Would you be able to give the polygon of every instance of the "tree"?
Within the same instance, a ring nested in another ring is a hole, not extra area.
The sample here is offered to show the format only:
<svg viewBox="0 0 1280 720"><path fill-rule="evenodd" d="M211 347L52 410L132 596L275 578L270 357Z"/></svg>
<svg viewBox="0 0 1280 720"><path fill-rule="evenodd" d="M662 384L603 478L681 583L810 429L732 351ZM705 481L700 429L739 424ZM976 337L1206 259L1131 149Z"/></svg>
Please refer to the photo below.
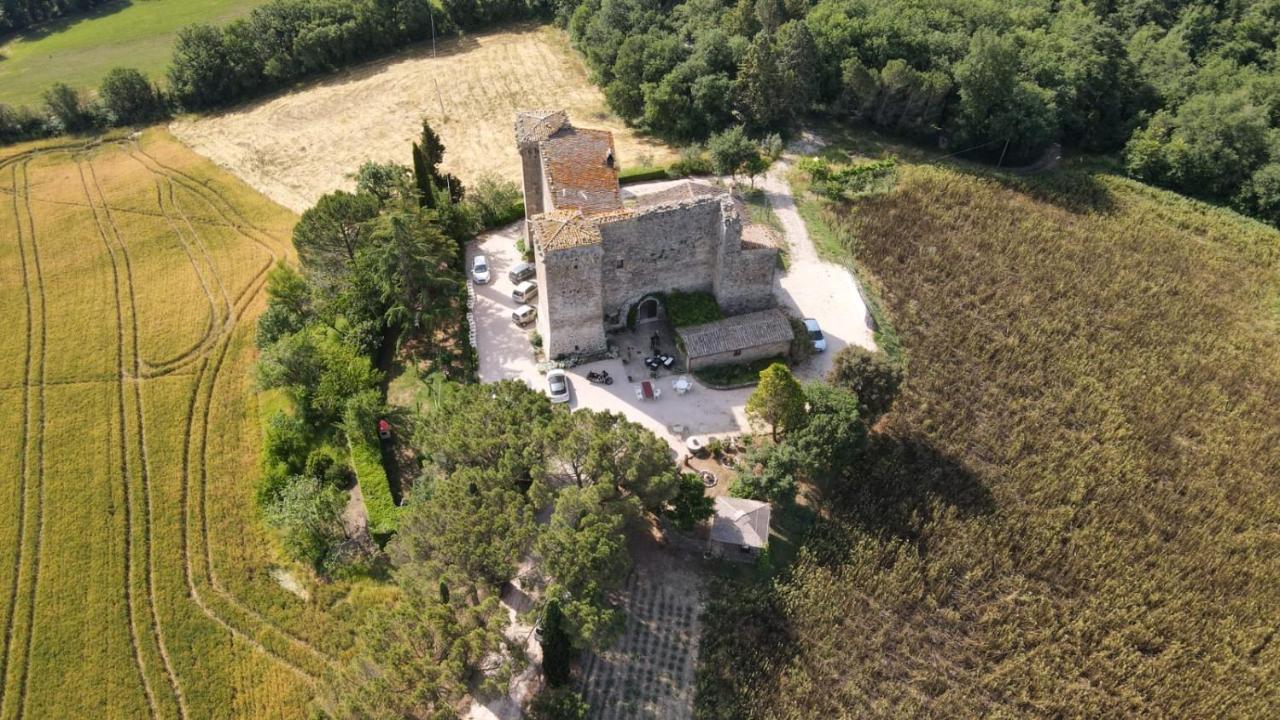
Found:
<svg viewBox="0 0 1280 720"><path fill-rule="evenodd" d="M325 294L337 293L349 285L357 254L368 242L367 224L379 215L379 199L370 193L350 193L339 190L320 196L315 205L303 213L293 232L293 239L304 274Z"/></svg>
<svg viewBox="0 0 1280 720"><path fill-rule="evenodd" d="M109 71L99 87L99 93L102 103L117 124L136 124L149 122L164 116L166 109L158 89L137 69L117 67Z"/></svg>
<svg viewBox="0 0 1280 720"><path fill-rule="evenodd" d="M1057 130L1051 93L1021 77L1019 50L1013 39L983 28L973 35L968 53L955 69L959 98L954 121L956 141L963 148L980 146L990 155L1005 155L1004 147L1008 148L1006 159L1028 159L1051 141Z"/></svg>
<svg viewBox="0 0 1280 720"><path fill-rule="evenodd" d="M528 501L506 478L501 478L482 468L466 468L431 482L429 498L420 501L416 498L401 519L398 534L388 551L396 565L430 561L449 566L468 577L482 580L495 588L515 576L520 559L526 554L534 537L533 510Z"/></svg>
<svg viewBox="0 0 1280 720"><path fill-rule="evenodd" d="M841 477L857 462L867 448L867 430L859 411L858 397L848 390L818 382L805 384L804 390L808 408L807 424L789 439L801 457L808 477L817 481Z"/></svg>
<svg viewBox="0 0 1280 720"><path fill-rule="evenodd" d="M676 488L676 492L664 514L679 530L690 531L699 523L709 518L714 512L714 500L705 494L705 489L701 480L697 475L682 473Z"/></svg>
<svg viewBox="0 0 1280 720"><path fill-rule="evenodd" d="M589 706L579 693L568 687L544 689L533 701L530 707L528 716L529 720L586 720L589 712Z"/></svg>
<svg viewBox="0 0 1280 720"><path fill-rule="evenodd" d="M1253 102L1248 89L1242 88L1224 93L1209 92L1193 95L1173 113L1163 110L1155 114L1144 128L1136 132L1125 148L1125 162L1130 173L1141 179L1169 186L1192 194L1225 198L1234 195L1268 159L1271 133L1266 109Z"/></svg>
<svg viewBox="0 0 1280 720"><path fill-rule="evenodd" d="M541 624L541 644L543 659L542 665L544 677L550 687L562 687L569 683L572 663L574 654L570 638L564 627L565 620L558 601L554 599L548 602L543 612Z"/></svg>
<svg viewBox="0 0 1280 720"><path fill-rule="evenodd" d="M716 174L734 176L746 169L753 159L760 157L759 149L746 135L745 129L740 125L711 136L707 145L713 168Z"/></svg>
<svg viewBox="0 0 1280 720"><path fill-rule="evenodd" d="M414 431L414 444L434 466L444 473L452 473L464 467L483 467L515 484L541 480L545 473L543 434L552 414L546 396L520 381L504 381L490 384L470 384L457 387L455 392L438 400L420 419Z"/></svg>
<svg viewBox="0 0 1280 720"><path fill-rule="evenodd" d="M57 82L45 92L43 97L46 110L50 117L61 127L69 132L79 132L91 129L96 119L86 106L80 94L66 83Z"/></svg>
<svg viewBox="0 0 1280 720"><path fill-rule="evenodd" d="M456 266L459 249L456 243L444 234L429 212L413 209L386 211L369 224L369 246L359 257L359 271L377 287L384 314L384 321L391 326L407 326L419 331L427 338L433 338L435 325L449 315L464 282Z"/></svg>
<svg viewBox="0 0 1280 720"><path fill-rule="evenodd" d="M367 193L376 198L380 207L394 203L403 207L408 205L417 206L417 201L409 202L415 197L415 190L412 180L412 172L408 167L394 163L377 163L369 161L364 163L355 174L358 193Z"/></svg>
<svg viewBox="0 0 1280 720"><path fill-rule="evenodd" d="M802 389L788 368L781 363L774 363L760 373L760 381L747 402L746 411L748 418L754 423L762 423L770 426L773 439L777 440L779 429L787 433L803 424L805 416L805 401Z"/></svg>
<svg viewBox="0 0 1280 720"><path fill-rule="evenodd" d="M255 343L259 349L267 348L281 337L302 330L312 317L311 289L303 277L281 260L267 275L268 306L259 318L256 328Z"/></svg>
<svg viewBox="0 0 1280 720"><path fill-rule="evenodd" d="M836 354L827 378L832 385L847 390L856 396L864 420L870 425L890 409L899 392L904 375L901 365L880 352L873 352L854 345L847 345Z"/></svg>
<svg viewBox="0 0 1280 720"><path fill-rule="evenodd" d="M736 86L739 110L745 123L756 130L778 129L785 113L779 100L782 89L776 58L768 34L760 33L754 39L748 49L739 69Z"/></svg>
<svg viewBox="0 0 1280 720"><path fill-rule="evenodd" d="M805 459L793 444L789 441L772 445L761 446L748 455L746 463L750 471L740 474L730 489L731 496L784 504L793 501L797 492L796 481L804 469Z"/></svg>
<svg viewBox="0 0 1280 720"><path fill-rule="evenodd" d="M457 717L456 705L472 690L494 692L505 687L512 670L512 651L503 633L509 619L497 595L469 591L466 577L450 576L446 579L417 564L396 570L397 599L388 605L373 608L357 636L357 657L331 680L331 701L341 717L390 719L407 718L447 720ZM449 591L445 600L440 590L441 583L460 590Z"/></svg>
<svg viewBox="0 0 1280 720"><path fill-rule="evenodd" d="M793 119L806 112L817 97L819 72L816 44L807 24L802 20L791 20L780 27L776 39L779 81L785 95L777 101L783 104Z"/></svg>
<svg viewBox="0 0 1280 720"><path fill-rule="evenodd" d="M568 632L577 647L599 647L615 636L620 629L622 613L608 603L607 593L619 586L631 566L624 532L627 515L638 510L633 503L620 498L613 486L596 485L585 488L569 487L559 493L549 522L537 540L536 548L543 570L551 580L545 596L561 601Z"/></svg>
<svg viewBox="0 0 1280 720"><path fill-rule="evenodd" d="M345 493L334 487L325 485L315 478L298 476L291 479L282 489L278 498L268 509L267 520L280 531L283 546L287 554L295 560L307 563L317 574L323 574L335 547L346 537L341 513L345 506Z"/></svg>
<svg viewBox="0 0 1280 720"><path fill-rule="evenodd" d="M582 409L572 413L559 413L554 416L547 430L546 449L547 457L560 464L579 488L595 485L605 485L635 496L646 510L659 513L677 492L678 474L668 445L649 430L617 413Z"/></svg>

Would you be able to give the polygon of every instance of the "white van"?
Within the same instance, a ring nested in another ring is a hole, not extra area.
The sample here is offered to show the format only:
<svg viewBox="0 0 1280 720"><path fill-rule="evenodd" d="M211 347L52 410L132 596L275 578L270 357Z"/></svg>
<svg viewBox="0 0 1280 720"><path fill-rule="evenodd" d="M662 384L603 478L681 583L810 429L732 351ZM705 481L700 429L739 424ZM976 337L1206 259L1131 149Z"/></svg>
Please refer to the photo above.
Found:
<svg viewBox="0 0 1280 720"><path fill-rule="evenodd" d="M515 324L522 327L530 324L536 320L537 314L536 308L527 304L520 304L512 313L512 319Z"/></svg>
<svg viewBox="0 0 1280 720"><path fill-rule="evenodd" d="M517 303L527 303L537 297L538 291L538 287L536 282L526 280L515 287L512 293L512 299Z"/></svg>

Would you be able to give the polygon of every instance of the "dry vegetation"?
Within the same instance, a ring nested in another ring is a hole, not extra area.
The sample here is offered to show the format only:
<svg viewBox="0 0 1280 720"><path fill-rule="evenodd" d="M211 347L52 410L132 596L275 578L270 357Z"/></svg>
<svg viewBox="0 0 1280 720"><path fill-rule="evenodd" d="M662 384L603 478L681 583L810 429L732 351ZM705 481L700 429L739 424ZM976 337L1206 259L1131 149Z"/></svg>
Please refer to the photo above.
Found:
<svg viewBox="0 0 1280 720"><path fill-rule="evenodd" d="M274 551L253 513L251 497L259 434L251 376L253 318L258 314L266 269L287 252L294 217L198 158L160 131L136 138L87 146L50 144L9 149L0 162L0 315L9 325L0 338L0 415L9 431L0 435L0 474L9 479L0 496L5 522L0 536L0 622L1 717L302 717L314 682L350 642L345 623L328 611L344 588L321 588L307 604L277 585L268 574Z"/></svg>
<svg viewBox="0 0 1280 720"><path fill-rule="evenodd" d="M883 295L909 361L905 393L877 436L865 472L833 504L836 518L812 534L788 578L755 592L721 591L708 617L700 679L699 717L1266 717L1280 707L1280 583L1280 312L1280 232L1104 173L1065 169L1045 179L1013 181L932 166L904 165L896 192L821 214Z"/></svg>
<svg viewBox="0 0 1280 720"><path fill-rule="evenodd" d="M373 62L297 91L219 115L175 122L173 132L191 147L225 167L274 200L300 213L325 192L354 185L347 176L366 160L404 163L425 115L448 147L443 168L470 183L486 171L519 180L519 157L514 148L513 123L516 110L547 107L565 108L577 124L612 129L623 166L638 165L645 155L659 162L674 158L664 146L639 138L606 112L602 92L589 81L580 57L570 49L563 32L549 27L519 26L502 31L479 33L440 42L434 59L430 47L418 47L400 57Z"/></svg>

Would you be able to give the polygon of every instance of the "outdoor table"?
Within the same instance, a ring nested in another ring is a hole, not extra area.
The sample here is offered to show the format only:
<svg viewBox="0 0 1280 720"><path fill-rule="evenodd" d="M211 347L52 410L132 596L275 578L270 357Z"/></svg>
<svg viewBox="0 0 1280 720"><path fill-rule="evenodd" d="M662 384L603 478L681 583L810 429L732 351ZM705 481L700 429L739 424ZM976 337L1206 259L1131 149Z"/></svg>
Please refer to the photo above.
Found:
<svg viewBox="0 0 1280 720"><path fill-rule="evenodd" d="M652 399L656 396L651 382L646 380L641 382L641 388L644 399Z"/></svg>
<svg viewBox="0 0 1280 720"><path fill-rule="evenodd" d="M679 394L686 394L692 387L691 381L684 377L680 377L673 381L673 389Z"/></svg>

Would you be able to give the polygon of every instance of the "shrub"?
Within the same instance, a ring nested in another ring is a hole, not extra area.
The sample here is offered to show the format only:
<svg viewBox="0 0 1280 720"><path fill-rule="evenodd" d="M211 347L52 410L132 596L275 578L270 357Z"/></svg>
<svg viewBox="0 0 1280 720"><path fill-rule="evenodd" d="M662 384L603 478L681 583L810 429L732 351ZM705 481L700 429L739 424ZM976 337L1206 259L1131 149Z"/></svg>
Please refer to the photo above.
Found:
<svg viewBox="0 0 1280 720"><path fill-rule="evenodd" d="M688 531L711 516L714 511L714 500L706 495L701 479L695 475L687 473L681 473L675 497L671 500L669 508L665 514L679 530Z"/></svg>
<svg viewBox="0 0 1280 720"><path fill-rule="evenodd" d="M473 207L481 230L502 226L520 219L524 215L523 196L521 189L515 182L501 178L492 174L486 173L480 177L467 194L465 203Z"/></svg>
<svg viewBox="0 0 1280 720"><path fill-rule="evenodd" d="M47 129L43 118L36 112L25 106L13 107L0 103L0 144L6 144L40 137L47 134Z"/></svg>
<svg viewBox="0 0 1280 720"><path fill-rule="evenodd" d="M700 292L686 293L676 291L665 296L664 301L668 318L674 327L683 327L712 322L722 319L724 315L714 296L709 293Z"/></svg>
<svg viewBox="0 0 1280 720"><path fill-rule="evenodd" d="M695 175L709 175L713 173L711 158L703 148L696 146L690 146L682 149L678 160L670 166L668 174L677 177Z"/></svg>
<svg viewBox="0 0 1280 720"><path fill-rule="evenodd" d="M96 121L94 114L84 101L80 93L65 83L55 83L43 96L46 111L57 126L69 132L79 132L91 129Z"/></svg>
<svg viewBox="0 0 1280 720"><path fill-rule="evenodd" d="M268 521L281 532L281 540L286 552L294 560L307 563L316 573L323 573L335 548L345 537L341 513L345 504L345 494L333 487L325 485L315 478L298 476L290 479L283 488L278 499L268 507Z"/></svg>
<svg viewBox="0 0 1280 720"><path fill-rule="evenodd" d="M398 526L400 512L393 499L386 471L382 464L379 447L359 438L349 438L351 465L355 473L364 501L369 521L369 530L372 535L384 537L394 533Z"/></svg>

